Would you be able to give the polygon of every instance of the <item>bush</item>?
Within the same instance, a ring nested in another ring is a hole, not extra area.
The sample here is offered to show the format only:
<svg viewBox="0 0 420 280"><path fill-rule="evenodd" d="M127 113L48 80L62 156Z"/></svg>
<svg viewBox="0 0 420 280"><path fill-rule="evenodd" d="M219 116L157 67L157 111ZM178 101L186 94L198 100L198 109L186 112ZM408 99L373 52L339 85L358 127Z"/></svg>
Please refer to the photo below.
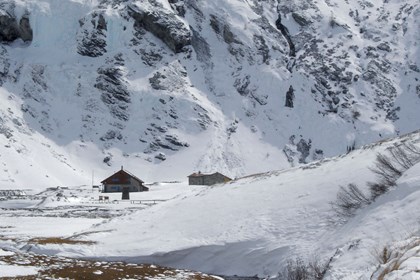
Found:
<svg viewBox="0 0 420 280"><path fill-rule="evenodd" d="M279 275L279 279L292 280L322 280L324 277L330 266L330 261L331 263L332 257L328 262L322 263L316 258L313 262L305 263L301 258L297 258L293 260L288 260L286 267L283 273Z"/></svg>
<svg viewBox="0 0 420 280"><path fill-rule="evenodd" d="M369 188L370 192L371 199L373 202L376 198L385 193L388 192L391 186L389 184L382 182L368 182L367 184Z"/></svg>
<svg viewBox="0 0 420 280"><path fill-rule="evenodd" d="M399 145L388 148L388 155L382 154L381 153L377 154L374 167L370 168L377 176L377 182L367 182L370 192L369 196L365 195L355 184L350 184L346 187L340 186L340 189L337 194L337 200L331 203L333 210L341 217L346 219L355 215L356 210L367 205L368 205L381 195L389 191L390 187L395 186L397 180L401 177L404 172L420 161L420 148L412 144L404 143Z"/></svg>
<svg viewBox="0 0 420 280"><path fill-rule="evenodd" d="M375 165L371 170L377 175L378 181L374 183L368 183L370 189L371 195L371 199L374 200L379 196L387 192L390 188L390 187L394 186L398 178L402 176L403 172L404 172L420 161L420 149L412 144L403 143L401 145L392 147L388 149L389 156L382 154L378 154L376 158Z"/></svg>
<svg viewBox="0 0 420 280"><path fill-rule="evenodd" d="M310 279L309 276L309 269L308 265L304 263L302 259L299 258L295 260L290 260L287 262L285 279L290 280L303 280Z"/></svg>
<svg viewBox="0 0 420 280"><path fill-rule="evenodd" d="M331 204L336 213L340 216L346 217L350 217L354 216L356 210L362 207L371 203L371 199L364 194L358 187L358 186L354 184L350 184L346 187L340 186L340 190L337 194L337 200Z"/></svg>

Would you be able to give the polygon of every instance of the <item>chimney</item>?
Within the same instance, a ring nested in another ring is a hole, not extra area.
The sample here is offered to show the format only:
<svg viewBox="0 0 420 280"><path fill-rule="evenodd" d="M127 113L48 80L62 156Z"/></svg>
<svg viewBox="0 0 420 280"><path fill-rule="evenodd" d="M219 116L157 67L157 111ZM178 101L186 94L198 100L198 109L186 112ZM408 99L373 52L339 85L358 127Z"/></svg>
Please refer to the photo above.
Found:
<svg viewBox="0 0 420 280"><path fill-rule="evenodd" d="M121 166L121 170L123 170L123 166Z"/></svg>

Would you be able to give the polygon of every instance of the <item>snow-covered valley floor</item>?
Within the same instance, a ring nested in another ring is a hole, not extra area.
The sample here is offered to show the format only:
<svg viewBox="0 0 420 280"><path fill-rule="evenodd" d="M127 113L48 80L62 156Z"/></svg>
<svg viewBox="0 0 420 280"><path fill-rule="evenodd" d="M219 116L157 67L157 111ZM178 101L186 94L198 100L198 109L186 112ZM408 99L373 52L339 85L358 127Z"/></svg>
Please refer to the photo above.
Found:
<svg viewBox="0 0 420 280"><path fill-rule="evenodd" d="M109 203L98 202L100 194L88 187L50 188L37 194L30 193L26 196L8 198L0 201L0 268L7 272L14 265L34 264L18 272L31 274L51 260L63 260L63 267L78 266L77 260L84 260L91 274L100 275L119 263L150 264L173 268L182 275L184 269L217 275L232 275L286 278L283 273L293 264L316 262L329 265L322 279L420 279L420 207L420 164L416 163L402 172L388 192L361 206L348 216L338 215L333 206L341 190L354 183L368 197L370 182L377 182L378 178L372 170L379 154L389 155L392 148L405 143L420 145L420 133L416 132L402 137L366 146L344 155L285 170L273 171L243 177L228 183L211 186L190 186L185 182L151 184L149 192L131 193L129 198L137 203L121 202L121 194L109 194ZM38 262L24 261L29 256L43 259ZM11 263L9 254L17 255Z"/></svg>
<svg viewBox="0 0 420 280"><path fill-rule="evenodd" d="M131 193L131 201L121 201L121 194L107 194L110 198L109 202L98 201L101 193L88 187L60 188L50 188L40 193L27 195L0 197L0 279L11 277L18 279L151 279L210 279L210 276L197 272L160 267L152 265L133 264L122 262L111 262L99 257L94 260L85 260L62 257L59 252L82 245L94 246L95 242L81 239L83 235L89 235L90 229L113 218L120 217L150 207L155 203L161 202L183 193L187 189L179 184L161 184L154 187L153 191L146 193Z"/></svg>

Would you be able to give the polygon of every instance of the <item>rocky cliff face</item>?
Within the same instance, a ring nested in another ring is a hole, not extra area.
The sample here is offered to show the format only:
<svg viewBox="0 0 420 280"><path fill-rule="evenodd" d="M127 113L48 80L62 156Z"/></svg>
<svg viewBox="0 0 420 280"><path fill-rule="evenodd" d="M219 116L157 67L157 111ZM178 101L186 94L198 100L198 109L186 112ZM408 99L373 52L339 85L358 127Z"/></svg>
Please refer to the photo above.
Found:
<svg viewBox="0 0 420 280"><path fill-rule="evenodd" d="M15 14L15 10L16 6L13 2L8 1L0 4L0 42L5 43L9 43L19 39L23 40L25 42L32 41L33 33L30 25L28 12L27 12L19 17Z"/></svg>
<svg viewBox="0 0 420 280"><path fill-rule="evenodd" d="M4 1L0 3L0 77L2 88L1 127L3 151L21 151L13 157L16 162L24 161L22 154L30 157L31 141L40 137L50 146L46 153L74 172L81 174L69 158L83 159L85 155L68 148L76 143L100 150L90 162L104 169L126 162L152 170L185 162L184 170L223 171L232 176L303 163L340 153L369 142L419 128L420 85L419 29L420 7L416 0L392 1L328 1L321 3L309 0L263 1L220 0L216 1L165 0L113 1L70 1L44 0L36 3L29 1Z"/></svg>

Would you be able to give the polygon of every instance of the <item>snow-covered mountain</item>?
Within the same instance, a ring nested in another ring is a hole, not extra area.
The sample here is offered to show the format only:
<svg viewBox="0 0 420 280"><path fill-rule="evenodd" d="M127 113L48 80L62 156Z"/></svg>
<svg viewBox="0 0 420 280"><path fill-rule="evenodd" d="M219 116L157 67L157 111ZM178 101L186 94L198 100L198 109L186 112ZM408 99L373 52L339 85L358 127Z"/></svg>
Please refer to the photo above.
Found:
<svg viewBox="0 0 420 280"><path fill-rule="evenodd" d="M0 5L0 149L0 187L53 186L91 183L93 170L97 181L123 165L146 181L184 178L194 171L220 171L234 177L245 174L283 168L342 153L366 143L418 129L420 117L420 61L419 48L420 6L417 0L325 1L299 0L219 0L215 1L195 0L1 0Z"/></svg>

